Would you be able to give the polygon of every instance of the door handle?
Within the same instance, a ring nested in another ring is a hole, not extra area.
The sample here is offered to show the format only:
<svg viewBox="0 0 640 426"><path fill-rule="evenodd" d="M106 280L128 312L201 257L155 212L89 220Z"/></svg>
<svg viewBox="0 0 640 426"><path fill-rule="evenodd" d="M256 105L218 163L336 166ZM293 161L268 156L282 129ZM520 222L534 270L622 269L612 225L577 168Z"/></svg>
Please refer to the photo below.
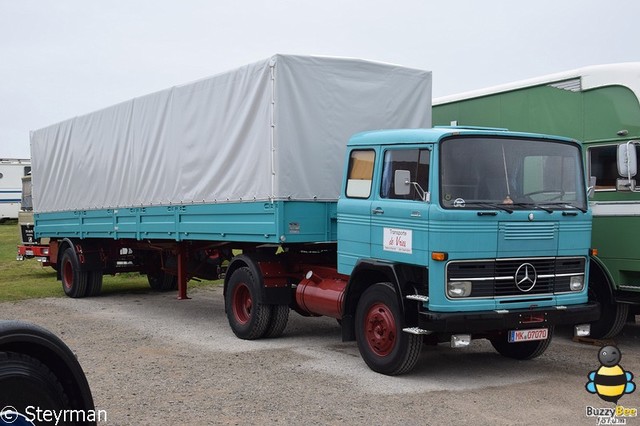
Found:
<svg viewBox="0 0 640 426"><path fill-rule="evenodd" d="M378 207L372 210L373 215L374 214L384 214L384 210L382 208Z"/></svg>

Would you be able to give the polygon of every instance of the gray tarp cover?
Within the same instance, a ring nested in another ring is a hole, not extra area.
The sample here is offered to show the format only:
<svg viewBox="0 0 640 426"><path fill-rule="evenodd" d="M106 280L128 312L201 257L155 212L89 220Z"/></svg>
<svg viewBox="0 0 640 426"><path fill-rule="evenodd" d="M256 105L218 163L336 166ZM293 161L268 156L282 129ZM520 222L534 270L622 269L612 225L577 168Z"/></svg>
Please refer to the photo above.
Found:
<svg viewBox="0 0 640 426"><path fill-rule="evenodd" d="M336 200L339 194L346 142L355 132L385 128L418 128L431 126L431 72L356 59L281 55L276 56L224 73L141 97L32 132L31 139L34 211L42 212L158 205L290 199L295 200Z"/></svg>

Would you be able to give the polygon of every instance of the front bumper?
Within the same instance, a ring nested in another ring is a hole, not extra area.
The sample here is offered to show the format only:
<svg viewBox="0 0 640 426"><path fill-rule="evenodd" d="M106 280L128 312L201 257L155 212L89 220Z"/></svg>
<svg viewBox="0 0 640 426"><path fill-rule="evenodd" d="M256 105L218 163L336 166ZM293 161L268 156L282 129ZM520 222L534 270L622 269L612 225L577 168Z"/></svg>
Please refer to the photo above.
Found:
<svg viewBox="0 0 640 426"><path fill-rule="evenodd" d="M442 313L427 311L420 312L419 319L419 328L433 332L452 333L476 333L496 331L510 329L523 329L564 325L584 324L597 320L600 316L600 305L596 302L590 302L585 304L556 307L550 307L535 309L524 309L493 311Z"/></svg>

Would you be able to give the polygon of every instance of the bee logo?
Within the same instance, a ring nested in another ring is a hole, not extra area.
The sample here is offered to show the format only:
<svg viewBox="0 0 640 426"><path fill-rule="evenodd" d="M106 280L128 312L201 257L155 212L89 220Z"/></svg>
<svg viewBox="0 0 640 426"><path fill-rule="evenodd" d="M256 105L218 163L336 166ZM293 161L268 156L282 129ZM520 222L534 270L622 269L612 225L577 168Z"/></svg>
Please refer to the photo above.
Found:
<svg viewBox="0 0 640 426"><path fill-rule="evenodd" d="M625 394L629 394L635 391L636 385L632 382L633 374L624 370L619 364L622 355L619 349L615 346L605 346L600 349L598 356L601 366L598 370L590 372L588 375L589 380L586 385L586 390L590 393L596 394L605 401L616 403Z"/></svg>

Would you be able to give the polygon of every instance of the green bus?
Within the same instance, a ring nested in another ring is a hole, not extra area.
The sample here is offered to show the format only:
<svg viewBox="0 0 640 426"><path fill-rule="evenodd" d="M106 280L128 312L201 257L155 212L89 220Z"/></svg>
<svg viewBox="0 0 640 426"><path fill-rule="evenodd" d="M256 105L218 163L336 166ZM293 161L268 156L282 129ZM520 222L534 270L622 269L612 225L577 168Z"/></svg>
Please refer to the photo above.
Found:
<svg viewBox="0 0 640 426"><path fill-rule="evenodd" d="M561 135L583 141L585 149L585 165L593 190L589 199L593 212L592 247L597 250L591 262L589 285L591 297L601 303L601 319L591 325L591 337L610 338L619 333L628 319L634 319L640 308L640 183L636 189L634 177L626 172L620 173L617 158L618 146L627 143L640 155L640 62L592 66L469 92L433 99L433 125L486 126L507 128L511 130Z"/></svg>

